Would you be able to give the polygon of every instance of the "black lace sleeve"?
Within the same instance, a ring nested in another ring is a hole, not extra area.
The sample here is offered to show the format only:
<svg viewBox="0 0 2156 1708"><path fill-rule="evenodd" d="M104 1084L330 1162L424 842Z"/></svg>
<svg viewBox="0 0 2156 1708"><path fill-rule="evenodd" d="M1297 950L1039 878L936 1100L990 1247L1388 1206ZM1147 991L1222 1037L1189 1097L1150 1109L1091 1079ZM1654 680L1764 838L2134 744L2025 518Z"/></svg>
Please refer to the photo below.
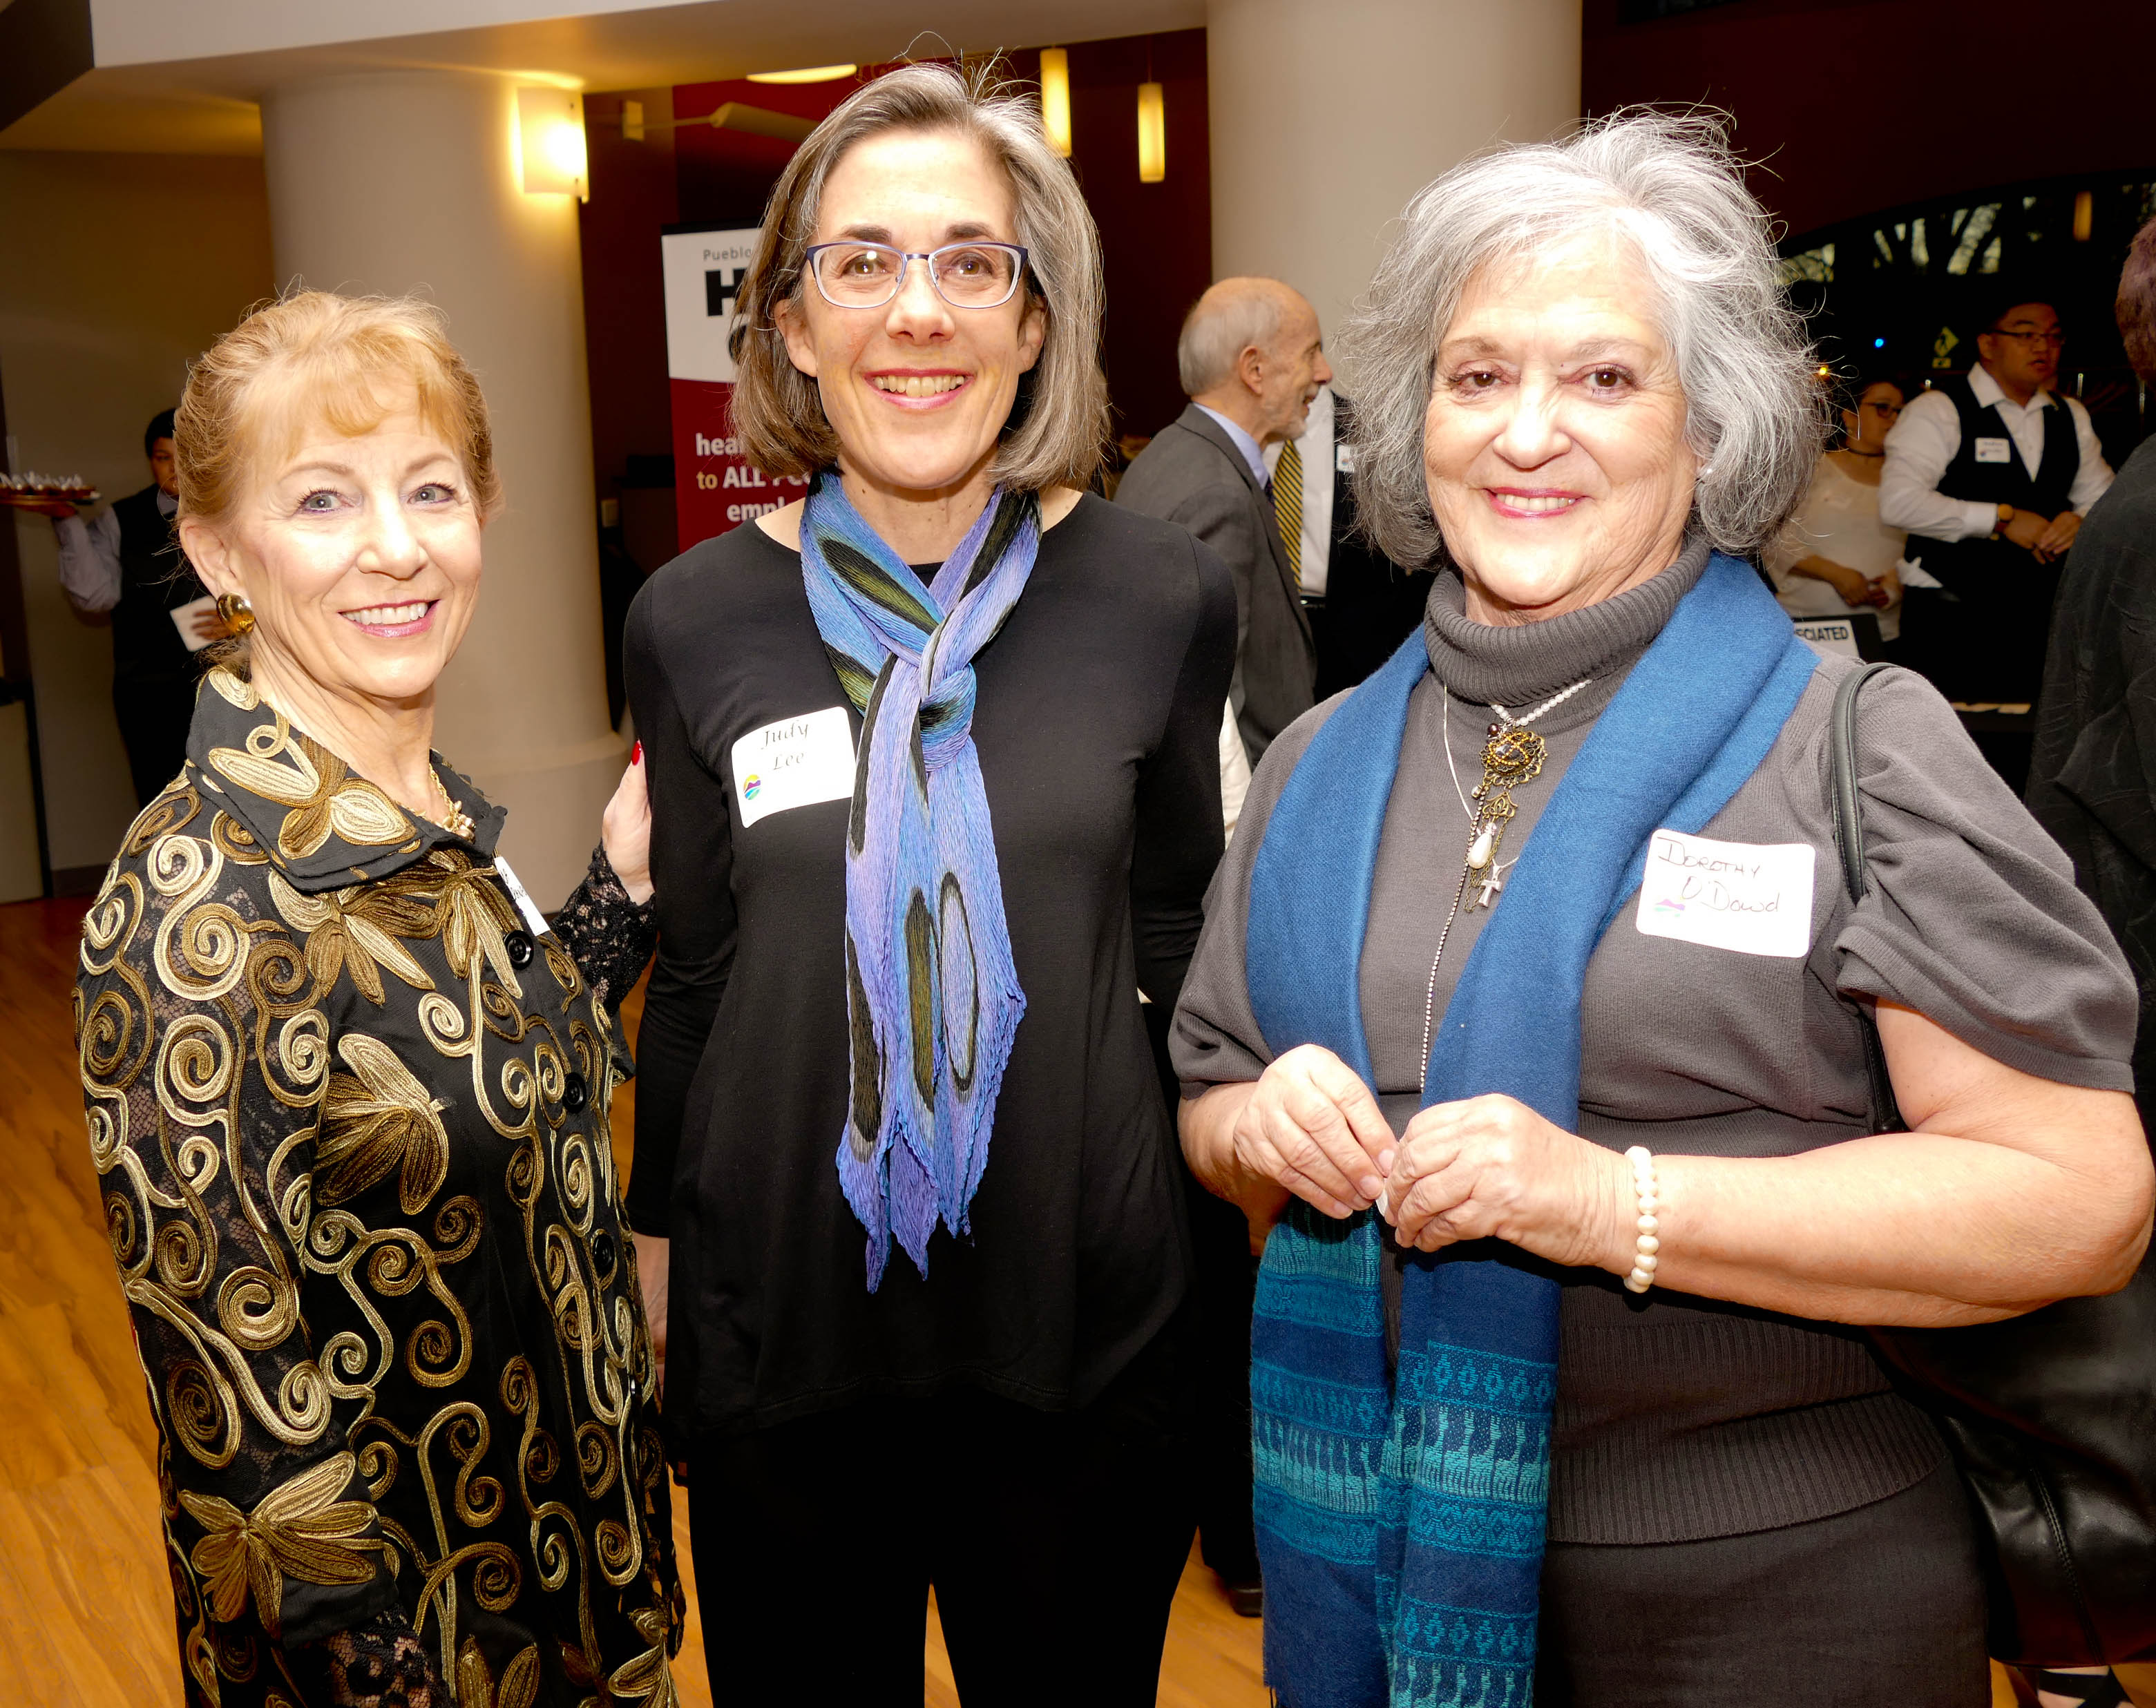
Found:
<svg viewBox="0 0 2156 1708"><path fill-rule="evenodd" d="M634 903L609 864L603 845L594 849L586 877L553 918L554 929L575 960L586 982L610 1008L615 1008L636 982L652 958L658 936L656 902Z"/></svg>
<svg viewBox="0 0 2156 1708"><path fill-rule="evenodd" d="M389 1609L362 1623L289 1652L288 1661L311 1701L332 1708L453 1708L451 1699L428 1651L401 1607Z"/></svg>

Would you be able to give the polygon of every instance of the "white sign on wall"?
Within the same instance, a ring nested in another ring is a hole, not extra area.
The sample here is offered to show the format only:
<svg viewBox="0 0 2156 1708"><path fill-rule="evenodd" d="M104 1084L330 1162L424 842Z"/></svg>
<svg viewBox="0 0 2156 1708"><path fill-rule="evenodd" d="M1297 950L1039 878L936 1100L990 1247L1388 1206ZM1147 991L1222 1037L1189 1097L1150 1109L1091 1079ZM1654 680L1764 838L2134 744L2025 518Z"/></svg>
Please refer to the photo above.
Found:
<svg viewBox="0 0 2156 1708"><path fill-rule="evenodd" d="M662 236L662 259L670 377L675 379L732 383L737 373L726 345L735 317L739 285L746 274L760 235L757 228L674 233Z"/></svg>

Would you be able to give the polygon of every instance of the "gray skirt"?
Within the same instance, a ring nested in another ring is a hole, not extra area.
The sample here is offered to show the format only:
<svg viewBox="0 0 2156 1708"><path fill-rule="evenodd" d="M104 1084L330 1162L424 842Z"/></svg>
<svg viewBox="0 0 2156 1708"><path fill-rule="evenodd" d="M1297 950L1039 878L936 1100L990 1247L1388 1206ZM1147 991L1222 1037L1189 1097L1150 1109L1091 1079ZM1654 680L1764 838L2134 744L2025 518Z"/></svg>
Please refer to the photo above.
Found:
<svg viewBox="0 0 2156 1708"><path fill-rule="evenodd" d="M1543 1569L1536 1708L1831 1708L1876 1702L1901 1708L1987 1708L1990 1700L1983 1600L1965 1496L1952 1465L1943 1465L1907 1490L1841 1515L1764 1531L1689 1542L1633 1546L1552 1544Z"/></svg>

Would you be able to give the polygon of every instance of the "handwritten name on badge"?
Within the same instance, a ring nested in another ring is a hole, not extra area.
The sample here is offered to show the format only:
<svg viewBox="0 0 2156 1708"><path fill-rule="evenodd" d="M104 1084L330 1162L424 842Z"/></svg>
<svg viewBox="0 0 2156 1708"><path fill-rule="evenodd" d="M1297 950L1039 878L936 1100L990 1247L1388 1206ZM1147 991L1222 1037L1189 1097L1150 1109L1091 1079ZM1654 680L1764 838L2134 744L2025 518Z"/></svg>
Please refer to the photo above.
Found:
<svg viewBox="0 0 2156 1708"><path fill-rule="evenodd" d="M850 798L854 787L855 758L848 714L841 705L774 721L738 739L732 746L732 764L743 828L773 813L806 805Z"/></svg>
<svg viewBox="0 0 2156 1708"><path fill-rule="evenodd" d="M1974 460L1979 464L2008 464L2013 459L2010 440L2005 438L1979 437L1974 440Z"/></svg>
<svg viewBox="0 0 2156 1708"><path fill-rule="evenodd" d="M1815 851L1810 844L1757 844L1719 841L1660 828L1650 839L1636 917L1639 932L1755 955L1799 959L1810 951Z"/></svg>

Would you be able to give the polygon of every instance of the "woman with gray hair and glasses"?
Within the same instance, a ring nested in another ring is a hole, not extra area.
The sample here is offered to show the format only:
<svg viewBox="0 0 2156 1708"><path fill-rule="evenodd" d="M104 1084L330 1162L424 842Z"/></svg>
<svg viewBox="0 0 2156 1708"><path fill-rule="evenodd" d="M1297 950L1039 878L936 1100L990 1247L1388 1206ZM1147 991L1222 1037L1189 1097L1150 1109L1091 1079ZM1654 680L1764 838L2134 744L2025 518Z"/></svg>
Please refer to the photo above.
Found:
<svg viewBox="0 0 2156 1708"><path fill-rule="evenodd" d="M734 427L761 469L808 480L806 499L685 552L642 589L627 626L627 680L649 770L661 947L641 1026L636 1165L627 1203L658 1333L672 1329L665 1406L673 1454L686 1468L713 1696L721 1702L918 1701L930 1587L966 1703L1152 1704L1171 1598L1194 1528L1180 1449L1188 1361L1179 1350L1188 1266L1178 1163L1138 998L1173 1008L1222 844L1215 741L1235 650L1235 593L1225 567L1184 531L1082 494L1106 440L1098 237L1069 168L1047 146L1032 105L925 64L869 82L803 143L776 187L739 301Z"/></svg>
<svg viewBox="0 0 2156 1708"><path fill-rule="evenodd" d="M1361 509L1395 561L1441 566L1423 629L1368 683L1306 714L1267 752L1215 885L1174 1028L1186 1154L1200 1177L1267 1230L1252 1372L1268 1673L1285 1708L1449 1703L1767 1705L1866 1700L1972 1708L1987 1700L1982 1600L1965 1501L1934 1425L1891 1387L1858 1326L1978 1324L2124 1284L2148 1238L2152 1170L2130 1099L2133 981L2064 859L1979 757L1943 700L1906 672L1881 675L1859 701L1856 751L1870 890L1853 905L1840 883L1825 772L1828 711L1851 664L1809 649L1739 553L1773 535L1802 495L1820 451L1821 410L1800 326L1775 288L1768 225L1713 122L1637 113L1466 163L1419 194L1348 338ZM1875 1022L1907 1130L1874 1131L1865 1029Z"/></svg>

